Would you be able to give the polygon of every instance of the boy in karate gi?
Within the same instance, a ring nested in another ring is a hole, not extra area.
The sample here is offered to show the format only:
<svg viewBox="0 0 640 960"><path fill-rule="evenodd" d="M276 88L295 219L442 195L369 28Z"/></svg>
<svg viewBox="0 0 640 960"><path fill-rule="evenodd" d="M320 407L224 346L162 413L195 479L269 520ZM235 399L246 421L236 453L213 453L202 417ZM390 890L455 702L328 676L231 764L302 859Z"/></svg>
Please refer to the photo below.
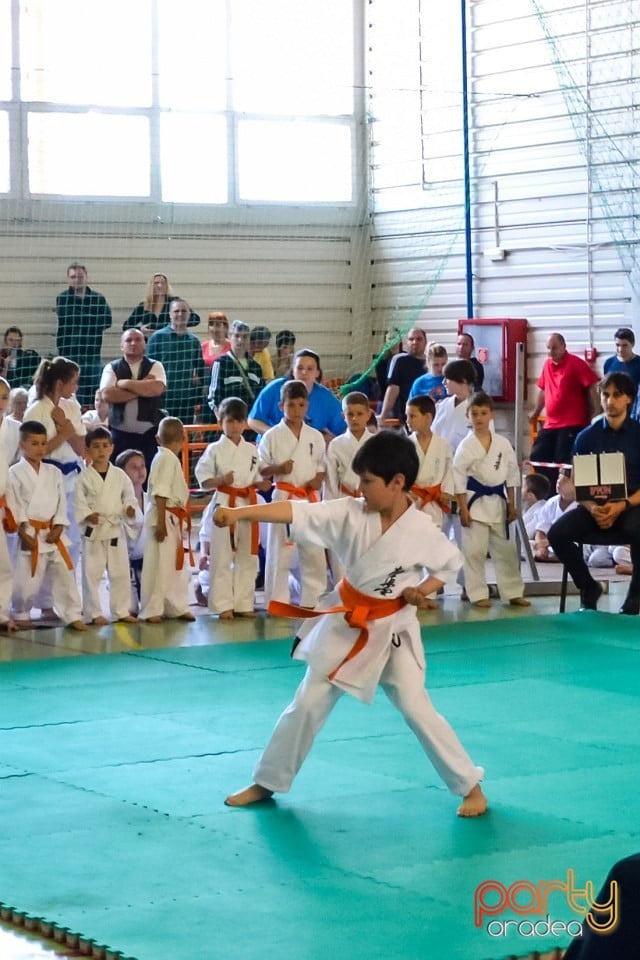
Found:
<svg viewBox="0 0 640 960"><path fill-rule="evenodd" d="M451 446L448 441L432 432L431 428L436 409L433 399L427 395L416 395L408 400L406 408L406 420L408 428L412 431L410 438L415 444L419 462L419 469L415 484L411 487L411 493L416 499L419 509L428 514L436 525L441 528L443 524L444 515L450 512L454 488L452 467L453 455Z"/></svg>
<svg viewBox="0 0 640 960"><path fill-rule="evenodd" d="M294 541L337 550L346 569L345 577L314 611L289 608L291 615L309 620L300 628L293 656L307 662L306 674L289 707L284 711L254 772L254 783L225 799L229 806L244 806L289 790L320 729L344 692L370 704L379 683L417 737L420 744L451 792L463 798L458 814L467 817L483 815L488 805L480 786L484 770L472 763L446 719L436 712L425 689L425 662L416 610L422 608L427 595L440 587L460 566L460 552L412 502L408 494L418 472L418 460L413 442L389 430L370 437L354 457L353 468L358 475L362 499L348 497L315 505L299 500L215 511L214 523L223 527L239 521L261 520L276 525L289 524ZM286 612L287 605L274 603L274 613Z"/></svg>
<svg viewBox="0 0 640 960"><path fill-rule="evenodd" d="M8 471L5 453L0 446L0 631L9 632L15 631L17 627L10 614L11 599L13 584L13 568L7 536L9 533L14 534L16 530L15 519L7 503Z"/></svg>
<svg viewBox="0 0 640 960"><path fill-rule="evenodd" d="M254 595L258 564L259 531L257 525L243 525L232 531L210 527L210 518L217 503L222 506L252 503L257 503L257 491L268 489L271 485L259 476L257 447L243 438L243 433L247 428L248 405L241 399L229 396L220 403L217 414L222 430L222 437L207 447L195 467L195 476L203 489L215 489L212 511L206 510L209 520L205 532L209 537L209 550L211 577L208 601L209 609L223 620L232 620L235 615L241 618L254 618Z"/></svg>
<svg viewBox="0 0 640 960"><path fill-rule="evenodd" d="M372 413L367 394L355 391L347 394L342 401L343 416L347 424L347 431L331 440L327 448L326 461L326 474L324 484L324 500L338 499L345 496L360 497L359 478L352 468L353 457L370 436L368 425ZM329 552L331 570L334 584L344 575L344 568L334 550Z"/></svg>
<svg viewBox="0 0 640 960"><path fill-rule="evenodd" d="M260 475L264 478L273 478L275 485L273 501L302 500L317 502L325 473L325 440L321 433L304 422L309 407L307 388L301 381L291 380L282 385L280 406L284 415L282 421L265 432L258 447ZM298 554L300 567L300 605L310 608L314 607L327 586L327 572L325 552L321 547L303 543L297 548L280 526L269 526L267 539L265 581L265 599L268 605L271 600L287 601L289 597L289 575Z"/></svg>
<svg viewBox="0 0 640 960"><path fill-rule="evenodd" d="M521 483L519 469L514 451L507 439L492 432L493 400L486 394L478 391L469 399L468 414L473 431L458 445L453 462L454 480L462 533L465 586L470 600L476 607L487 608L491 606L485 571L487 552L494 561L498 588L501 598L514 606L527 607L531 604L524 597L524 586L520 572L520 560L514 539L509 539L508 525L517 518L514 497L514 488Z"/></svg>
<svg viewBox="0 0 640 960"><path fill-rule="evenodd" d="M110 431L103 426L88 431L86 438L86 449L92 464L78 476L74 493L75 512L82 538L82 568L83 612L86 620L95 625L104 625L109 622L103 615L100 594L100 583L106 571L108 577L110 613L113 619L133 623L138 619L129 613L131 596L129 564L125 523L142 525L143 517L137 505L133 486L125 471L109 462L114 449Z"/></svg>
<svg viewBox="0 0 640 960"><path fill-rule="evenodd" d="M69 542L63 533L69 525L62 475L56 466L42 462L47 452L47 430L45 425L37 421L25 421L20 427L21 459L9 469L7 501L18 528L19 545L15 560L13 600L14 618L19 628L27 628L31 625L30 614L45 574L49 575L54 609L65 624L78 631L88 629L82 620L81 603L72 562L68 550Z"/></svg>
<svg viewBox="0 0 640 960"><path fill-rule="evenodd" d="M183 424L178 418L164 417L158 426L157 442L159 448L151 464L148 488L149 503L145 519L148 536L142 567L140 619L153 623L161 623L164 618L194 621L195 617L189 610L189 569L184 560L184 532L189 539L190 529L188 508L189 490L183 473L180 457L184 440Z"/></svg>

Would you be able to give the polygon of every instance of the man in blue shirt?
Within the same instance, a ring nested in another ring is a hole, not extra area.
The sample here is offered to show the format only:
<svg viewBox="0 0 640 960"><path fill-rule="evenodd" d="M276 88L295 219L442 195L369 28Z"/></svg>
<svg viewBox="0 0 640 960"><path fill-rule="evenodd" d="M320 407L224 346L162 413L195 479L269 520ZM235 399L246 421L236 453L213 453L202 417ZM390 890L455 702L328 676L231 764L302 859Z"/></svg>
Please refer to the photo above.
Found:
<svg viewBox="0 0 640 960"><path fill-rule="evenodd" d="M559 561L565 564L576 586L580 590L581 608L595 610L602 588L592 577L583 557L582 544L629 544L633 570L627 596L620 610L623 614L637 615L640 611L640 423L630 418L630 409L635 399L635 385L627 373L613 372L604 377L599 386L600 401L604 410L604 417L582 430L574 441L573 454L591 454L607 452L621 452L625 456L628 499L601 504L591 501L580 503L575 510L566 512L548 531L548 540Z"/></svg>
<svg viewBox="0 0 640 960"><path fill-rule="evenodd" d="M614 341L617 355L609 357L605 360L603 369L605 375L612 372L623 372L629 375L635 384L636 392L636 398L629 414L635 419L640 419L640 356L634 353L635 335L630 328L621 327L614 333Z"/></svg>

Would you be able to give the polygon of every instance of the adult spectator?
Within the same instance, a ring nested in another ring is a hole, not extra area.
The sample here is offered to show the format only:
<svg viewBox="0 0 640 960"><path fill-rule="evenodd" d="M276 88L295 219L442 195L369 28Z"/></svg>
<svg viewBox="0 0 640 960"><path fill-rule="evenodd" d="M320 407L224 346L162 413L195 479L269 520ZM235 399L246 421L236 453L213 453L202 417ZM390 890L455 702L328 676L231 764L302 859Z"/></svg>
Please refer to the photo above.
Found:
<svg viewBox="0 0 640 960"><path fill-rule="evenodd" d="M217 357L231 349L231 342L229 339L229 321L225 314L221 312L215 311L209 313L208 320L209 339L202 342L202 353L206 368L210 368Z"/></svg>
<svg viewBox="0 0 640 960"><path fill-rule="evenodd" d="M533 444L530 455L530 461L547 462L559 464L568 462L576 436L600 410L597 387L598 377L585 361L567 351L565 340L561 333L553 333L548 337L546 345L548 355L537 383L539 390L535 406L529 418L532 424L536 424L541 411L546 408L546 419ZM539 466L535 469L546 475L551 485L551 489L555 489L559 468Z"/></svg>
<svg viewBox="0 0 640 960"><path fill-rule="evenodd" d="M169 312L169 325L153 333L147 343L146 353L148 357L161 363L165 370L167 387L163 405L169 415L178 418L185 424L195 423L197 414L196 407L201 408L204 395L206 372L199 338L187 330L191 311L186 301L176 298L171 302Z"/></svg>
<svg viewBox="0 0 640 960"><path fill-rule="evenodd" d="M378 358L375 364L375 371L380 397L384 397L388 384L388 378L389 368L394 357L398 355L402 349L402 337L401 332L397 327L387 332L385 339L385 346Z"/></svg>
<svg viewBox="0 0 640 960"><path fill-rule="evenodd" d="M323 433L327 440L345 431L346 424L342 415L341 403L329 389L320 383L322 373L319 355L308 349L301 349L294 354L291 376L276 378L262 390L249 413L249 427L260 435L282 420L282 411L280 407L280 391L283 383L290 379L299 380L305 384L309 397L309 404L306 421L311 426Z"/></svg>
<svg viewBox="0 0 640 960"><path fill-rule="evenodd" d="M82 405L91 406L99 384L102 367L101 356L103 332L112 326L112 313L105 296L87 286L88 275L85 265L73 261L67 269L68 289L57 295L56 308L58 323L56 346L59 355L72 361L80 367L82 375L78 387L77 401Z"/></svg>
<svg viewBox="0 0 640 960"><path fill-rule="evenodd" d="M604 363L604 374L620 371L631 377L636 387L636 398L630 414L635 419L640 419L640 356L634 353L635 337L633 331L629 328L620 327L614 334L614 340L616 352L615 356L607 358Z"/></svg>
<svg viewBox="0 0 640 960"><path fill-rule="evenodd" d="M120 345L122 357L107 364L103 369L100 385L101 396L109 405L109 423L114 446L112 460L127 449L135 449L143 453L148 471L157 449L156 428L163 415L162 408L166 385L166 373L161 363L146 356L144 335L137 329L129 329L122 334Z"/></svg>
<svg viewBox="0 0 640 960"><path fill-rule="evenodd" d="M223 398L236 397L243 400L250 409L264 384L262 370L258 362L249 356L250 326L242 321L233 321L230 331L231 349L217 358L212 365L211 380L209 390L209 405L215 414Z"/></svg>
<svg viewBox="0 0 640 960"><path fill-rule="evenodd" d="M399 353L391 362L388 374L388 383L383 400L379 420L383 422L393 418L405 423L405 409L408 396L414 381L425 372L427 339L426 334L422 329L415 327L410 329L406 337L407 353Z"/></svg>
<svg viewBox="0 0 640 960"><path fill-rule="evenodd" d="M475 386L477 390L481 390L484 379L484 368L482 364L473 354L475 350L475 342L473 336L467 332L458 334L456 345L456 355L458 359L468 360L473 365L476 376Z"/></svg>
<svg viewBox="0 0 640 960"><path fill-rule="evenodd" d="M625 458L628 499L599 504L594 501L581 502L574 510L568 511L552 525L548 532L549 543L560 562L565 564L580 594L582 609L596 610L602 588L591 576L583 555L583 544L629 544L633 569L626 598L620 610L623 614L637 615L640 611L640 423L630 418L629 412L636 396L635 385L629 376L615 371L604 377L600 384L599 393L604 415L578 434L573 446L573 454L596 454L606 452L622 452Z"/></svg>
<svg viewBox="0 0 640 960"><path fill-rule="evenodd" d="M161 273L155 273L148 282L144 300L135 307L123 325L123 330L136 327L142 330L146 339L154 332L167 326L170 321L170 307L173 300L180 298L172 292L167 276ZM189 327L197 326L200 322L199 314L191 312L188 323Z"/></svg>
<svg viewBox="0 0 640 960"><path fill-rule="evenodd" d="M296 340L295 334L289 330L284 330L277 333L275 338L276 352L276 359L274 369L274 373L276 377L286 377L290 375L293 359Z"/></svg>
<svg viewBox="0 0 640 960"><path fill-rule="evenodd" d="M250 355L261 366L263 380L267 383L274 379L275 375L272 362L271 356L268 348L271 337L271 332L266 326L257 326L252 328L250 333L249 350Z"/></svg>
<svg viewBox="0 0 640 960"><path fill-rule="evenodd" d="M34 375L40 363L41 358L35 350L23 350L23 334L20 328L16 326L9 326L5 332L2 349L0 351L0 375L9 382L11 388L24 386L28 387L32 385Z"/></svg>

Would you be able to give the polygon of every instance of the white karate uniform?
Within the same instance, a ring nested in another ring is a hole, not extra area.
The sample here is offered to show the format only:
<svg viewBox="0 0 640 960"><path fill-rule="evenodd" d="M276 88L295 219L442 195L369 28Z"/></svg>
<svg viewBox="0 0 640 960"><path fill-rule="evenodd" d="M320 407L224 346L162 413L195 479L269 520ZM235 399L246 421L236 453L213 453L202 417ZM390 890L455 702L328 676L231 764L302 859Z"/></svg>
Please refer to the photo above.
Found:
<svg viewBox="0 0 640 960"><path fill-rule="evenodd" d="M341 612L304 621L293 657L306 661L308 668L292 702L281 716L254 773L255 782L277 793L287 791L336 701L346 692L367 704L372 702L378 683L412 729L440 776L453 793L464 796L482 779L484 771L472 763L446 719L436 712L425 689L425 658L415 606L408 605L381 619L367 621L368 641L355 656L345 662L360 632L349 626ZM367 512L365 501L346 498L316 505L293 501L292 537L297 541L335 549L341 554L349 584L362 593L377 600L398 598L406 587L416 585L424 576L426 570L446 582L460 566L460 552L438 529L428 516L412 506L383 533L379 513ZM333 591L321 600L320 609L342 603L337 591Z"/></svg>
<svg viewBox="0 0 640 960"><path fill-rule="evenodd" d="M520 561L514 538L507 539L506 516L506 500L497 494L478 496L470 506L471 525L461 529L465 584L469 599L473 602L488 597L485 566L487 551L494 561L498 588L502 599L510 600L524 595L524 586L520 572ZM517 487L521 482L520 473L514 451L507 439L492 433L491 444L487 452L473 433L460 443L454 457L453 466L456 493L467 493L467 504L473 499L474 493L468 486L468 478L472 477L481 483L490 486Z"/></svg>
<svg viewBox="0 0 640 960"><path fill-rule="evenodd" d="M352 469L352 463L356 453L371 435L367 429L359 440L348 429L345 433L333 438L327 447L326 460L326 473L323 491L323 496L325 500L339 499L346 496L359 495L359 488L360 478ZM338 582L344 574L344 567L339 557L335 551L329 549L329 559L332 577L334 584Z"/></svg>
<svg viewBox="0 0 640 960"><path fill-rule="evenodd" d="M567 512L577 507L577 501L572 501L563 509L561 505L561 494L557 494L542 503L545 505L539 515L536 530L539 530L546 535L553 524Z"/></svg>
<svg viewBox="0 0 640 960"><path fill-rule="evenodd" d="M34 520L45 521L68 528L69 524L62 475L56 467L42 462L37 472L26 460L22 459L9 469L7 500L18 526L22 523L27 523L27 533L38 537L38 561L35 574L31 576L31 552L20 547L16 552L14 576L13 607L16 619L25 620L29 618L30 612L35 603L45 572L50 585L52 597L52 605L61 619L68 624L82 619L81 604L74 571L68 569L63 558L56 545L46 542L47 530L35 532L29 521ZM69 541L64 532L60 540L68 547Z"/></svg>
<svg viewBox="0 0 640 960"><path fill-rule="evenodd" d="M300 602L303 606L314 607L327 586L327 572L325 550L317 546L305 544L298 547L290 540L283 525L270 524L268 532L265 578L265 600L267 604L273 600L289 602L289 573L299 557L300 571ZM258 447L260 466L279 464L291 459L294 465L291 474L274 476L274 482L282 482L302 488L325 469L325 440L320 432L304 423L298 439L283 420L264 434ZM273 502L297 499L285 491L276 489L273 494Z"/></svg>
<svg viewBox="0 0 640 960"><path fill-rule="evenodd" d="M468 400L462 401L456 404L456 399L453 395L438 402L436 406L436 413L432 425L432 432L443 438L448 440L454 453L462 440L469 435L471 428L470 422L467 416Z"/></svg>
<svg viewBox="0 0 640 960"><path fill-rule="evenodd" d="M0 623L5 624L10 618L10 609L13 584L13 568L7 535L4 529L3 523L7 507L1 506L0 511ZM0 498L5 499L7 494L8 482L8 467L4 451L0 446Z"/></svg>
<svg viewBox="0 0 640 960"><path fill-rule="evenodd" d="M0 455L3 455L6 462L7 468L19 459L19 435L20 423L12 418L5 414L0 422Z"/></svg>
<svg viewBox="0 0 640 960"><path fill-rule="evenodd" d="M433 432L427 452L423 451L415 434L410 434L410 439L414 442L419 461L419 469L415 484L422 487L429 487L439 484L443 493L448 494L452 499L454 492L454 484L452 467L453 455L451 443ZM421 507L423 512L430 516L434 523L441 529L445 513L437 502L433 501Z"/></svg>
<svg viewBox="0 0 640 960"><path fill-rule="evenodd" d="M210 543L210 586L208 598L209 609L216 613L233 610L237 612L253 612L255 584L258 567L258 556L251 553L251 524L235 524L234 536L235 552L232 548L230 529L208 525L206 530ZM220 439L207 447L195 467L195 475L201 486L208 480L233 472L233 482L228 486L242 488L254 486L261 478L258 467L258 453L255 445L242 439L237 445L223 434ZM212 513L216 505L227 506L230 501L229 494L217 489L210 505ZM246 506L249 502L249 498L236 497L235 506Z"/></svg>
<svg viewBox="0 0 640 960"><path fill-rule="evenodd" d="M155 500L157 496L167 498L167 506L187 508L189 493L179 458L167 448L160 447L151 464L148 486L149 503L144 522L149 533L143 562L141 584L141 607L139 615L143 620L154 616L177 617L188 612L189 567L186 556L182 570L176 569L176 557L178 549L183 549L182 527L177 518L166 510L167 537L160 543L155 536L158 516Z"/></svg>
<svg viewBox="0 0 640 960"><path fill-rule="evenodd" d="M131 480L123 470L111 464L103 478L92 465L83 471L76 482L74 501L76 517L82 536L82 570L83 612L86 619L90 621L103 615L100 593L100 583L106 571L109 585L109 605L112 618L117 620L129 615L131 597L129 563L125 525L125 511L129 508L136 510L136 518L127 521L131 528L136 519L138 526L142 526L143 518L137 502ZM97 526L89 526L86 518L93 513L99 514L101 520Z"/></svg>
<svg viewBox="0 0 640 960"><path fill-rule="evenodd" d="M544 513L546 505L548 501L544 500L537 500L530 505L523 513L523 520L528 539L533 541L536 530L540 529L539 523Z"/></svg>

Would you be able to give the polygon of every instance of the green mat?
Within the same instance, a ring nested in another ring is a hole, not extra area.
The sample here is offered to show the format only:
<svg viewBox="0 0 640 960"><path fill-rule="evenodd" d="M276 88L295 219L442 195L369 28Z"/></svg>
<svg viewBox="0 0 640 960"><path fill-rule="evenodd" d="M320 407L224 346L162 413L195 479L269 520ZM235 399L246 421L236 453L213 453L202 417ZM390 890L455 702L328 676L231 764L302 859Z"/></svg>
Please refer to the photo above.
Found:
<svg viewBox="0 0 640 960"><path fill-rule="evenodd" d="M0 664L0 902L139 960L216 960L220 958L299 960L448 957L482 960L567 945L568 936L530 936L512 923L504 935L502 920L541 919L505 911L474 926L474 891L482 882L564 880L572 868L579 886L592 879L597 889L613 861L640 849L636 795L640 777L638 667L640 636L635 618L581 613L439 627L427 630L428 682L436 707L450 719L474 760L486 767L490 814L476 822L455 818L455 803L382 693L370 708L344 697L337 706L289 795L251 809L225 808L224 794L249 782L253 765L281 709L290 699L303 667L288 660L288 640ZM550 919L567 923L578 918L558 891L549 900Z"/></svg>

